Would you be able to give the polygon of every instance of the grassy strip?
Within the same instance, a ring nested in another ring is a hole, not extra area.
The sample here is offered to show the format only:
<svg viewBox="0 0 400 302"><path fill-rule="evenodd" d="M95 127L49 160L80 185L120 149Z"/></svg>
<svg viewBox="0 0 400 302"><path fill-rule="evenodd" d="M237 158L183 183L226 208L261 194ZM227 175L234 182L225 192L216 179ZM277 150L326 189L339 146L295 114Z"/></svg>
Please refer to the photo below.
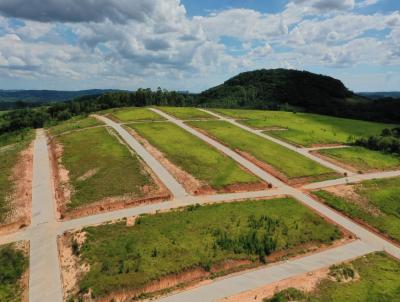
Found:
<svg viewBox="0 0 400 302"><path fill-rule="evenodd" d="M150 176L144 170L138 158L132 155L126 146L118 142L117 138L109 134L106 128L93 128L81 131L68 133L57 138L64 148L62 159L62 163L69 172L70 182L74 188L69 207L74 208L101 200L108 197L115 197L127 194L132 197L143 197L142 187L146 185L155 186Z"/></svg>
<svg viewBox="0 0 400 302"><path fill-rule="evenodd" d="M249 153L256 158L272 166L289 178L307 177L318 176L323 174L332 173L333 171L295 152L268 140L233 125L225 121L209 121L207 122L190 122L189 124L205 131L217 139L228 145L231 149L237 149Z"/></svg>
<svg viewBox="0 0 400 302"><path fill-rule="evenodd" d="M360 279L347 282L346 283L326 278L320 282L315 290L310 293L305 293L291 288L278 293L272 298L262 300L265 302L287 302L291 301L324 302L333 302L350 301L355 302L378 301L399 301L399 295L400 282L399 278L400 270L400 262L393 259L381 252L379 252L356 259L349 264L345 264L340 266L333 266L330 271L331 277L334 277L338 272L346 274L351 278L353 274L357 273Z"/></svg>
<svg viewBox="0 0 400 302"><path fill-rule="evenodd" d="M5 146L13 144L18 143L24 142L32 139L34 131L31 129L23 129L23 130L12 132L4 133L0 135L0 149Z"/></svg>
<svg viewBox="0 0 400 302"><path fill-rule="evenodd" d="M284 131L270 131L270 133L277 137L295 144L306 146L310 146L316 144L327 144L346 143L350 137L364 137L380 134L383 129L396 127L396 125L378 123L327 116L315 114L303 113L297 113L278 111L250 110L222 109L214 109L214 111L238 119L247 119L243 123L251 127L259 129L264 129L272 127L278 127L288 129Z"/></svg>
<svg viewBox="0 0 400 302"><path fill-rule="evenodd" d="M166 155L169 160L198 179L208 184L213 188L218 190L230 185L239 184L255 183L260 182L258 178L240 168L237 163L230 158L222 154L201 140L177 126L168 122L163 123L154 123L132 124L128 126L136 131L153 145Z"/></svg>
<svg viewBox="0 0 400 302"><path fill-rule="evenodd" d="M366 181L360 184L356 185L356 191L361 197L366 204L352 201L322 190L313 193L323 200L329 205L337 210L342 212L351 217L364 221L381 232L399 241L400 241L400 201L399 197L400 193L400 178L394 178L390 179L386 179ZM379 211L371 211L376 208Z"/></svg>
<svg viewBox="0 0 400 302"><path fill-rule="evenodd" d="M33 129L28 131L24 131L23 134L19 133L14 136L7 137L7 142L13 142L13 145L4 146L0 150L0 158L1 156L0 165L0 223L4 223L7 217L12 209L10 203L9 196L13 193L14 187L12 180L13 167L15 166L20 156L20 152L27 148L29 144L30 144L34 137L34 133Z"/></svg>
<svg viewBox="0 0 400 302"><path fill-rule="evenodd" d="M185 120L196 119L216 119L215 117L207 113L192 107L158 107L156 108L179 119Z"/></svg>
<svg viewBox="0 0 400 302"><path fill-rule="evenodd" d="M318 153L327 156L340 162L342 162L359 170L364 172L372 170L385 170L394 169L400 167L400 156L393 154L389 154L377 151L373 151L362 147L348 147L350 148L331 149L319 150Z"/></svg>
<svg viewBox="0 0 400 302"><path fill-rule="evenodd" d="M145 121L158 121L165 120L165 118L152 111L147 108L129 108L127 109L114 109L110 111L109 110L109 114L117 120L124 122Z"/></svg>
<svg viewBox="0 0 400 302"><path fill-rule="evenodd" d="M303 251L302 245L306 243L329 243L342 236L335 226L328 223L319 216L293 199L283 198L279 199L196 206L153 215L144 215L137 219L135 225L130 227L123 222L119 223L85 228L87 239L78 252L81 260L90 264L90 271L83 276L79 283L81 294L91 289L94 297L104 296L118 290L131 290L140 288L149 282L167 275L179 273L198 266L209 272L216 265L226 261L244 259L257 263L265 261L264 257L272 252L298 248L297 252Z"/></svg>
<svg viewBox="0 0 400 302"><path fill-rule="evenodd" d="M58 135L65 132L75 130L82 129L94 126L101 125L102 125L102 123L96 119L91 117L87 117L79 116L78 117L74 117L66 121L61 122L56 125L49 127L50 133L53 135Z"/></svg>
<svg viewBox="0 0 400 302"><path fill-rule="evenodd" d="M16 249L12 244L0 246L0 301L5 302L22 302L22 295L24 290L21 285L20 281L23 274L28 267L28 260L22 251Z"/></svg>

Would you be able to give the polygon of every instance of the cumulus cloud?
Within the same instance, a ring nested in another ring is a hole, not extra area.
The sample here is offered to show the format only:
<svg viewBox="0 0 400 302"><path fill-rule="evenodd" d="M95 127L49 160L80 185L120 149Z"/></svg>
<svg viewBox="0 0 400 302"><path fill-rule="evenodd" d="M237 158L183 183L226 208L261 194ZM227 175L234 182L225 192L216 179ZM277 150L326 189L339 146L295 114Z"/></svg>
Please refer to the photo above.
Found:
<svg viewBox="0 0 400 302"><path fill-rule="evenodd" d="M324 12L324 13L328 12L337 11L345 11L353 9L355 6L355 1L353 0L293 0L293 4L301 5L315 10L319 12Z"/></svg>

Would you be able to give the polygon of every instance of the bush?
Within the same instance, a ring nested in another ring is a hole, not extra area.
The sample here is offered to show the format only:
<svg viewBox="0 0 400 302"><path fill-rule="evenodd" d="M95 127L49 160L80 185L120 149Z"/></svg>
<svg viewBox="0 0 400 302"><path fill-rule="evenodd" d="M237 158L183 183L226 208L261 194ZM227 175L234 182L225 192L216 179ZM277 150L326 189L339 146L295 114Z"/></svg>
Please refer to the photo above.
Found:
<svg viewBox="0 0 400 302"><path fill-rule="evenodd" d="M301 291L295 288L288 288L284 290L283 290L278 293L277 293L271 298L267 298L263 299L263 302L283 302L298 301L302 301L306 299L306 295Z"/></svg>

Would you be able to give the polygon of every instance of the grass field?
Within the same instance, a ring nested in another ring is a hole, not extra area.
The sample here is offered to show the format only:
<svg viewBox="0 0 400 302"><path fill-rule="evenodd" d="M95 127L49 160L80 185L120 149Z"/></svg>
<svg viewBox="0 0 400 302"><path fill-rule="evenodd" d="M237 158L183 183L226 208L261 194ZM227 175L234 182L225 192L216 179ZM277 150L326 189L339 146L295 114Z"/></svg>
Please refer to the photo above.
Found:
<svg viewBox="0 0 400 302"><path fill-rule="evenodd" d="M305 113L297 113L278 111L250 110L222 109L214 109L215 112L237 119L245 119L242 123L251 127L259 129L267 129L273 127L283 128L288 130L268 131L268 133L286 141L299 145L308 146L319 144L329 144L346 143L349 137L366 137L380 134L382 129L396 127L396 125L378 123L333 117L321 115Z"/></svg>
<svg viewBox="0 0 400 302"><path fill-rule="evenodd" d="M0 147L0 215L0 224L5 222L6 219L12 209L10 203L9 196L13 193L14 185L11 178L12 174L13 167L17 164L17 162L20 157L20 152L27 148L29 144L30 144L34 137L34 133L33 129L28 131L24 131L24 134L19 133L14 136L10 135L5 139L8 143L12 142L12 144Z"/></svg>
<svg viewBox="0 0 400 302"><path fill-rule="evenodd" d="M143 194L141 188L145 185L155 185L148 173L144 171L140 162L136 156L132 155L126 146L122 144L104 128L93 128L81 131L68 133L57 138L64 148L62 159L62 163L69 172L70 182L74 188L69 207L74 208L95 202L108 197L115 197L127 194L133 197L141 197Z"/></svg>
<svg viewBox="0 0 400 302"><path fill-rule="evenodd" d="M350 166L360 171L365 172L373 170L387 170L394 169L400 167L400 156L398 155L385 153L377 151L370 150L362 147L348 147L350 148L331 149L319 150L318 153L331 158L338 161Z"/></svg>
<svg viewBox="0 0 400 302"><path fill-rule="evenodd" d="M147 108L127 108L123 109L117 109L111 110L109 114L117 120L124 122L146 121L158 121L165 120L165 118L152 111Z"/></svg>
<svg viewBox="0 0 400 302"><path fill-rule="evenodd" d="M0 134L0 148L9 145L23 142L27 140L31 140L32 139L34 135L34 131L31 129L22 129L22 130Z"/></svg>
<svg viewBox="0 0 400 302"><path fill-rule="evenodd" d="M192 107L155 107L158 109L179 119L185 120L196 119L215 119L215 117L205 112L204 112Z"/></svg>
<svg viewBox="0 0 400 302"><path fill-rule="evenodd" d="M56 125L52 126L48 128L51 134L54 135L58 135L65 132L75 130L82 129L94 126L101 125L103 123L94 118L90 117L77 116L79 117L74 117L68 120L61 122Z"/></svg>
<svg viewBox="0 0 400 302"><path fill-rule="evenodd" d="M246 259L253 261L254 265L263 261L264 256L274 252L297 248L297 252L303 251L302 244L307 243L321 244L330 242L341 237L341 233L335 226L328 223L319 216L293 199L282 198L270 200L249 201L201 206L191 206L184 209L152 215L144 215L137 219L134 226L127 227L125 222L85 228L86 240L78 252L82 261L90 264L90 270L79 282L80 292L83 293L91 289L94 297L104 296L118 290L140 288L149 282L167 275L178 273L201 266L205 271L209 271L217 264L232 260Z"/></svg>
<svg viewBox="0 0 400 302"><path fill-rule="evenodd" d="M259 160L265 162L284 174L289 179L301 177L315 177L327 174L334 172L333 171L295 152L277 144L224 121L212 121L202 122L197 121L188 123L197 128L204 130L212 136L224 143L234 150L237 149L249 153Z"/></svg>
<svg viewBox="0 0 400 302"><path fill-rule="evenodd" d="M168 122L163 123L148 123L134 124L128 125L157 148L173 163L189 173L199 180L218 190L230 185L239 184L256 183L260 181L257 177L239 167L237 163L230 158L222 154L198 138L177 126Z"/></svg>
<svg viewBox="0 0 400 302"><path fill-rule="evenodd" d="M355 185L355 191L362 199L355 201L337 196L329 192L323 190L312 192L317 196L326 202L330 206L340 211L353 218L356 218L366 222L368 224L394 239L400 241L400 178L393 178L389 179L373 180L363 182L360 184Z"/></svg>
<svg viewBox="0 0 400 302"><path fill-rule="evenodd" d="M399 301L400 297L400 281L399 277L400 273L400 262L392 258L381 252L379 252L356 259L349 264L345 264L340 266L332 267L330 272L334 274L337 269L349 269L358 274L360 279L347 282L340 282L326 278L319 283L314 291L307 293L290 289L278 293L272 298L268 299L264 299L264 302L287 302L291 301L324 302L341 302L345 301L358 302ZM289 295L293 299L288 299Z"/></svg>
<svg viewBox="0 0 400 302"><path fill-rule="evenodd" d="M28 267L28 260L26 256L22 251L17 249L13 244L6 245L0 246L0 301L5 302L22 302L22 296L24 289L21 283L21 277Z"/></svg>

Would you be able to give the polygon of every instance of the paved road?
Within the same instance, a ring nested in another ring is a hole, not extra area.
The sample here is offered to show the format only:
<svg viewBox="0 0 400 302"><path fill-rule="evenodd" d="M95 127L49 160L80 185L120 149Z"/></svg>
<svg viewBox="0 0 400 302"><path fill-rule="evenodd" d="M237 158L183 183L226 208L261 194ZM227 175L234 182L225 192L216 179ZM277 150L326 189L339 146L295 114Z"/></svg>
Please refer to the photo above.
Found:
<svg viewBox="0 0 400 302"><path fill-rule="evenodd" d="M226 121L239 127L247 131L267 139L285 147L302 155L320 164L337 172L342 174L347 173L347 175L351 175L355 173L353 172L338 166L315 155L311 154L307 148L300 148L273 137L260 131L244 125L240 123L233 119L220 115L208 110L203 109L199 109L220 119Z"/></svg>
<svg viewBox="0 0 400 302"><path fill-rule="evenodd" d="M95 115L93 116L102 121L114 129L131 148L140 156L153 171L157 176L167 187L174 196L175 198L179 198L184 197L188 195L182 185L178 183L174 177L148 152L143 146L120 125L112 120L102 116Z"/></svg>
<svg viewBox="0 0 400 302"><path fill-rule="evenodd" d="M159 302L195 302L214 301L246 291L288 278L333 265L334 264L353 259L374 251L374 249L362 242L358 240L357 241L308 256L248 272L231 277L218 279L204 286L198 287L173 295L158 299Z"/></svg>

